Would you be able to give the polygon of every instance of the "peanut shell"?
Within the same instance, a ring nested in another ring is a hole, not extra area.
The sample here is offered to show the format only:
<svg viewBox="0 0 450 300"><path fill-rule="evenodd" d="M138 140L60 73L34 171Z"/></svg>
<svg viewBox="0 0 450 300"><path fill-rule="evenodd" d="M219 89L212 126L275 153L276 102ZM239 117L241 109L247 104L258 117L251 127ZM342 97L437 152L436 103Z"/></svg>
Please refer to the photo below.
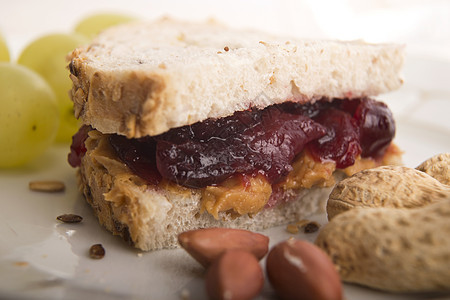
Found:
<svg viewBox="0 0 450 300"><path fill-rule="evenodd" d="M378 289L394 292L409 292L450 291L450 198L426 206L412 209L379 208L367 209L358 208L338 215L322 228L315 243L329 255L336 266L342 279L347 282L356 283Z"/></svg>
<svg viewBox="0 0 450 300"><path fill-rule="evenodd" d="M436 179L443 184L450 185L450 153L443 153L434 156L420 164L416 169L420 171L424 172Z"/></svg>
<svg viewBox="0 0 450 300"><path fill-rule="evenodd" d="M450 186L443 184L429 175L425 173L415 169L399 166L385 166L366 170L357 173L350 177L343 180L335 186L330 195L327 204L327 212L329 220L341 213L357 207L380 207L409 208L420 207L450 197Z"/></svg>

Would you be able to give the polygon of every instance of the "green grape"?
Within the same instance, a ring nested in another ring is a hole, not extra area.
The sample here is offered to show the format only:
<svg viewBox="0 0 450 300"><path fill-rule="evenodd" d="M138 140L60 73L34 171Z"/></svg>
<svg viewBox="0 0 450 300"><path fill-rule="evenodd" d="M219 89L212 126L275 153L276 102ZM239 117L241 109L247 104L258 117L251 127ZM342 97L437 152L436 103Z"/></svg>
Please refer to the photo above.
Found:
<svg viewBox="0 0 450 300"><path fill-rule="evenodd" d="M0 62L0 152L0 168L9 168L23 165L39 156L53 143L59 124L59 114L57 102L54 92L46 81L37 73L23 66L6 62Z"/></svg>
<svg viewBox="0 0 450 300"><path fill-rule="evenodd" d="M75 28L75 32L82 34L91 39L106 28L116 25L129 22L135 20L134 17L121 14L109 13L100 13L98 14L92 15L83 19L77 24Z"/></svg>
<svg viewBox="0 0 450 300"><path fill-rule="evenodd" d="M10 57L8 48L6 43L3 37L0 34L0 61L10 61Z"/></svg>
<svg viewBox="0 0 450 300"><path fill-rule="evenodd" d="M53 89L58 100L61 120L59 129L56 139L57 142L69 143L79 127L79 123L74 116L73 109L73 104L69 97L69 92L72 86L72 82L69 77L69 72L67 68L68 63L65 58L72 50L79 46L88 42L84 36L77 34L64 34L52 34L44 36L34 41L25 48L19 57L18 63L28 67L35 71L45 78Z"/></svg>

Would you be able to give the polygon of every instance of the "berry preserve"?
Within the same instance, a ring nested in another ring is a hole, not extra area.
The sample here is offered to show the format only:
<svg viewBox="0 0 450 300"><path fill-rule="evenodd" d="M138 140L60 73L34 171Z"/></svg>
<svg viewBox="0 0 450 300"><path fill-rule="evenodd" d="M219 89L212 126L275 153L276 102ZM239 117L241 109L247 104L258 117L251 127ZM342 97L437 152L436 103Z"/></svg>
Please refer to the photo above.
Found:
<svg viewBox="0 0 450 300"><path fill-rule="evenodd" d="M312 104L301 104L290 102L270 106L262 110L254 109L237 112L231 116L218 119L210 119L187 126L172 129L158 136L135 139L128 139L122 136L110 135L110 142L121 160L136 174L150 183L156 184L163 178L189 188L201 188L219 183L235 174L256 175L263 174L271 184L277 183L291 171L291 165L296 156L306 148L316 161L334 161L337 168L345 168L352 165L359 156L376 158L383 155L395 135L395 125L392 114L384 103L365 98L351 100L336 99L332 101L318 101ZM82 149L81 145L72 145L72 149ZM80 144L79 137L73 142Z"/></svg>

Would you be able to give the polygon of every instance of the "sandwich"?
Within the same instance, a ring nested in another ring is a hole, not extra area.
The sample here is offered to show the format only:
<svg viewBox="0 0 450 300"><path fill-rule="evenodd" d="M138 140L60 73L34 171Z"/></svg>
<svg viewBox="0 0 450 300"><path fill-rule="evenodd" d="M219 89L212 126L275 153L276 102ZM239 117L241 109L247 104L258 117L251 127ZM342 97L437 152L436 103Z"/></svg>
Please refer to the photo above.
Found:
<svg viewBox="0 0 450 300"><path fill-rule="evenodd" d="M103 226L140 250L151 250L178 247L177 234L192 229L210 227L229 227L257 231L297 221L316 213L323 212L329 192L336 182L361 170L386 164L399 164L402 153L394 143L395 123L392 112L377 96L401 87L404 46L393 44L369 44L362 41L328 41L281 37L253 30L233 29L213 21L195 23L164 18L155 21L135 22L114 27L101 33L88 45L75 49L69 56L70 77L73 82L71 93L75 114L84 124L73 138L68 162L76 168L80 190Z"/></svg>

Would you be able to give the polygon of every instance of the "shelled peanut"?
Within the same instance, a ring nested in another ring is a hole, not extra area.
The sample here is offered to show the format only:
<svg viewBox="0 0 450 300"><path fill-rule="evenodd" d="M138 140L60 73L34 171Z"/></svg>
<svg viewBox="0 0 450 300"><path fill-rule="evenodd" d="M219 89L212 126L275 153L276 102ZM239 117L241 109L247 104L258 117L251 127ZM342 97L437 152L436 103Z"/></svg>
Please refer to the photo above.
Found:
<svg viewBox="0 0 450 300"><path fill-rule="evenodd" d="M216 299L239 300L252 299L258 295L262 289L264 284L264 272L258 261L267 254L269 241L268 237L260 234L245 230L225 228L206 228L204 229L191 230L179 234L178 239L181 246L196 260L207 269L205 281L207 293L210 299Z"/></svg>
<svg viewBox="0 0 450 300"><path fill-rule="evenodd" d="M295 299L336 300L340 300L343 296L342 286L340 278L328 256L319 248L313 244L305 241L293 239L289 239L274 246L268 255L266 262L266 269L269 280L281 299Z"/></svg>
<svg viewBox="0 0 450 300"><path fill-rule="evenodd" d="M257 258L250 252L243 250L234 249L223 252L217 259L213 261L206 274L206 287L208 295L211 299L232 299L237 300L252 299L259 294L263 287L264 283L264 275L263 270L259 263Z"/></svg>
<svg viewBox="0 0 450 300"><path fill-rule="evenodd" d="M246 230L223 228L209 228L188 231L180 234L178 237L180 245L195 259L206 268L205 281L206 290L210 299L219 299L236 300L253 299L259 295L264 285L264 272L259 260L267 254L269 240L266 236ZM332 262L320 248L309 242L291 238L274 246L270 251L266 261L266 271L270 282L278 296L282 299L334 299L339 300L343 298L342 285L338 274Z"/></svg>
<svg viewBox="0 0 450 300"><path fill-rule="evenodd" d="M238 229L218 228L209 228L187 231L179 234L178 239L180 245L195 259L206 268L224 252L227 250L245 250L251 253L259 260L267 254L269 241L268 237L260 234L245 230Z"/></svg>

